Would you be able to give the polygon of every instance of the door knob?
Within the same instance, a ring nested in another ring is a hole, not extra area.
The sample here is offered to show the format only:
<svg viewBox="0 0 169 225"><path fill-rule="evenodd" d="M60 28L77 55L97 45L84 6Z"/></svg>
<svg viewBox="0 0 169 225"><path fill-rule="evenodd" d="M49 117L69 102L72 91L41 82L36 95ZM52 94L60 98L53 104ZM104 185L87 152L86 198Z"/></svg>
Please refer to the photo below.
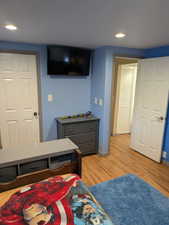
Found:
<svg viewBox="0 0 169 225"><path fill-rule="evenodd" d="M156 118L161 121L165 120L165 117L161 116Z"/></svg>
<svg viewBox="0 0 169 225"><path fill-rule="evenodd" d="M38 113L36 112L35 111L33 115L36 117L38 116Z"/></svg>

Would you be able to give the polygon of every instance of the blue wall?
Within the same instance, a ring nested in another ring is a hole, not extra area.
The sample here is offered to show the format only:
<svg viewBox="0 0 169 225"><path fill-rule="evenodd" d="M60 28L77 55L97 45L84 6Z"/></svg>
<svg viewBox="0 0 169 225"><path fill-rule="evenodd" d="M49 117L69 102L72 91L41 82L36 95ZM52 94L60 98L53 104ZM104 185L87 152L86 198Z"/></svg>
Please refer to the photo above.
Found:
<svg viewBox="0 0 169 225"><path fill-rule="evenodd" d="M165 158L164 160L168 162L169 162L169 104L168 106L167 117L165 130L164 139L163 149L166 153L167 152L166 160Z"/></svg>
<svg viewBox="0 0 169 225"><path fill-rule="evenodd" d="M85 112L90 110L90 86L91 80L90 76L79 78L73 77L69 78L61 76L47 76L47 67L46 60L47 54L45 45L38 45L18 43L6 42L0 42L0 50L7 50L30 51L36 51L38 54L38 61L40 69L40 83L41 95L42 121L42 132L43 140L49 140L56 139L57 133L55 119L56 117L71 114L76 114L81 112ZM53 102L48 102L47 95L52 93L54 98Z"/></svg>
<svg viewBox="0 0 169 225"><path fill-rule="evenodd" d="M107 154L109 149L109 139L111 131L110 132L111 116L111 98L112 80L113 58L115 56L119 56L136 57L143 58L144 56L144 50L119 47L115 47L107 46L109 47L104 47L96 49L94 53L93 62L93 71L91 79L91 109L93 113L101 119L100 122L100 135L99 152L102 154ZM103 106L97 105L93 102L95 97L104 99L103 100Z"/></svg>
<svg viewBox="0 0 169 225"><path fill-rule="evenodd" d="M145 50L145 55L144 53L145 58L151 58L156 57L169 56L169 45L167 46L163 46L159 47L151 48Z"/></svg>
<svg viewBox="0 0 169 225"><path fill-rule="evenodd" d="M107 118L109 117L109 107L107 110L107 107L110 103L111 99L111 94L112 72L112 57L111 50L108 48L101 48L95 50L93 58L93 71L91 79L91 110L93 114L100 118L100 129L99 148L99 152L102 154L106 154L108 149L109 143L110 124ZM103 106L97 105L93 102L96 96L99 100L101 98L103 101ZM110 58L109 56L109 52L111 56Z"/></svg>
<svg viewBox="0 0 169 225"><path fill-rule="evenodd" d="M169 46L164 46L160 47L147 49L145 51L145 58L151 58L156 57L169 56ZM163 150L167 152L167 156L165 160L169 162L169 104L168 107L166 123L165 131L164 135Z"/></svg>

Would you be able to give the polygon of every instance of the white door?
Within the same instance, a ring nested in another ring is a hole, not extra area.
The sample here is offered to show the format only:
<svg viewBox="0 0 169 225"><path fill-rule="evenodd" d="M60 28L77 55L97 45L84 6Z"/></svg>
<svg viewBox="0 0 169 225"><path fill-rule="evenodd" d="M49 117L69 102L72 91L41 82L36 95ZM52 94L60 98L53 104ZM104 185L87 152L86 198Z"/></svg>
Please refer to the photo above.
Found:
<svg viewBox="0 0 169 225"><path fill-rule="evenodd" d="M39 120L38 116L34 116L34 112L38 112L38 99L37 80L37 76L36 55L30 55L7 53L0 53L0 126L1 144L3 148L7 148L18 145L23 146L28 144L37 143L39 142Z"/></svg>
<svg viewBox="0 0 169 225"><path fill-rule="evenodd" d="M165 126L165 120L167 108L168 101L169 87L169 57L160 57L162 58L157 58L141 60L139 65L136 88L136 93L134 110L132 130L131 141L131 147L137 151L154 160L160 163L161 157L162 147L164 130Z"/></svg>
<svg viewBox="0 0 169 225"><path fill-rule="evenodd" d="M135 87L137 71L137 64L127 64L123 65L119 65L118 82L119 84L117 92L118 91L119 92L117 96L117 117L116 134L121 134L130 133L131 129L131 124L133 112L134 99L135 91Z"/></svg>

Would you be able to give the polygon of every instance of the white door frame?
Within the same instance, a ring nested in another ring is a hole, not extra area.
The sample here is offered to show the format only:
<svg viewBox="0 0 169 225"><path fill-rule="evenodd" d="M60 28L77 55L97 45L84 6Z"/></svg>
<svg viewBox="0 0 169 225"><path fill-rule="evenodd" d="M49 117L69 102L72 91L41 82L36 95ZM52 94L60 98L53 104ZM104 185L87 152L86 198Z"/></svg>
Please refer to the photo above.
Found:
<svg viewBox="0 0 169 225"><path fill-rule="evenodd" d="M4 50L0 49L0 53L6 53L17 54L30 55L34 55L36 58L37 74L36 72L37 76L37 87L38 103L38 108L39 124L39 139L41 143L43 141L43 137L42 122L42 107L41 96L40 79L40 72L39 57L40 57L39 53L35 51L23 50L24 51L20 50ZM0 136L0 149L2 148L1 141L1 133Z"/></svg>

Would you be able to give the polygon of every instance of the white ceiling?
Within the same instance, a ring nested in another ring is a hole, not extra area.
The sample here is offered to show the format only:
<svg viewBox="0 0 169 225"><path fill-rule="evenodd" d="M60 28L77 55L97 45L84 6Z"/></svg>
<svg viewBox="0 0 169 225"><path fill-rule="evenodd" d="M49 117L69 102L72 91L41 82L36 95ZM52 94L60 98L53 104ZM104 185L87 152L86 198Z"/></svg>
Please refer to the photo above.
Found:
<svg viewBox="0 0 169 225"><path fill-rule="evenodd" d="M133 47L144 48L169 44L169 0L0 0L0 40L50 44L60 44L76 46L95 47L107 45ZM12 32L3 28L3 24L13 23L19 27L18 31ZM114 39L114 34L118 32L123 32L127 35L125 39L120 40Z"/></svg>

